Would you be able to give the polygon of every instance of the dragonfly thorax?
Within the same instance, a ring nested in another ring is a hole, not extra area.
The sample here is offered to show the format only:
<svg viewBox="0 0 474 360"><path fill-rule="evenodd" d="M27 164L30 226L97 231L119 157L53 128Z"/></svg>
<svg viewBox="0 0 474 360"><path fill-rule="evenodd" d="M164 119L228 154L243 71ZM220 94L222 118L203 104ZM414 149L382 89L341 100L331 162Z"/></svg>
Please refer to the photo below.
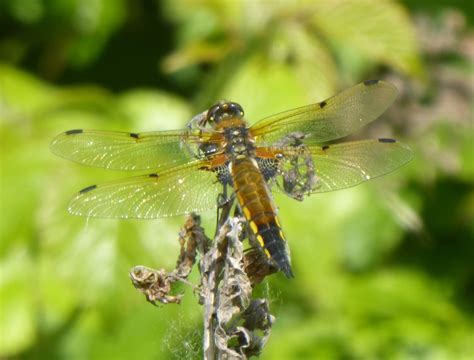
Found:
<svg viewBox="0 0 474 360"><path fill-rule="evenodd" d="M224 128L224 134L226 141L226 153L232 158L240 158L254 155L255 149L254 142L250 135L245 123L242 120L242 125Z"/></svg>

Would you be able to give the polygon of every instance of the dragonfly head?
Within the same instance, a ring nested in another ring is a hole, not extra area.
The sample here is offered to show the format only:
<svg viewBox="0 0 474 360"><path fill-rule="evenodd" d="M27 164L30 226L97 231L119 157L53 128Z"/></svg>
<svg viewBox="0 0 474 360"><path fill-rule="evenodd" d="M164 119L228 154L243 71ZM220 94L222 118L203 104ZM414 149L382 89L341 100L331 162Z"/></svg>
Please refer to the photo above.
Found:
<svg viewBox="0 0 474 360"><path fill-rule="evenodd" d="M243 118L244 114L242 107L238 104L234 102L228 102L222 101L217 104L213 106L208 110L205 122L211 124L211 125L216 124L226 118L239 118L239 119Z"/></svg>

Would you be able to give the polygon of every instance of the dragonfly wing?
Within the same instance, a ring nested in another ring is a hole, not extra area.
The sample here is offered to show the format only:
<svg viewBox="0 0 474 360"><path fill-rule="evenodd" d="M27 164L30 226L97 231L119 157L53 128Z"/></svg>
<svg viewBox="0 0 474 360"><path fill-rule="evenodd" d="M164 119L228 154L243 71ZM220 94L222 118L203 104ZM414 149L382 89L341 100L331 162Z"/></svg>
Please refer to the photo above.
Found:
<svg viewBox="0 0 474 360"><path fill-rule="evenodd" d="M408 146L391 139L379 139L377 140L369 140L344 143L333 145L327 145L322 147L316 146L309 146L314 165L316 176L316 186L312 192L315 193L326 192L351 187L358 184L391 172L407 163L413 158L413 154L411 150Z"/></svg>
<svg viewBox="0 0 474 360"><path fill-rule="evenodd" d="M134 170L165 169L186 163L196 158L195 151L196 147L205 136L185 130L135 133L87 130L71 130L57 136L52 142L50 146L53 153L59 156L81 164L117 170Z"/></svg>
<svg viewBox="0 0 474 360"><path fill-rule="evenodd" d="M296 133L304 135L304 143L311 144L325 142L347 136L380 116L393 102L398 94L395 86L387 82L374 80L361 83L338 94L322 102L291 110L265 118L251 126L250 130L252 135L256 137L257 142L271 144L282 139L288 134Z"/></svg>
<svg viewBox="0 0 474 360"><path fill-rule="evenodd" d="M149 219L165 217L217 208L218 194L222 192L222 186L217 180L216 174L209 170L204 170L202 161L195 161L161 173L155 173L87 187L76 194L69 204L69 212L76 215L105 218L126 218Z"/></svg>

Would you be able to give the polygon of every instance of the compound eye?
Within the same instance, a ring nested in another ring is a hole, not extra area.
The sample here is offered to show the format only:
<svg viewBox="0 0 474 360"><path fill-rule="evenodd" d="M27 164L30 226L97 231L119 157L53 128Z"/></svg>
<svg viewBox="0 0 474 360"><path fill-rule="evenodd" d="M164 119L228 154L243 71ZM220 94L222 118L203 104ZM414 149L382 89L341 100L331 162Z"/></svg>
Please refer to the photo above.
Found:
<svg viewBox="0 0 474 360"><path fill-rule="evenodd" d="M220 104L218 104L213 106L208 110L208 112L206 118L206 122L212 124L219 121L221 116L220 113L222 112Z"/></svg>
<svg viewBox="0 0 474 360"><path fill-rule="evenodd" d="M228 103L228 108L227 110L230 115L237 118L243 118L244 114L242 107L239 104L235 103L231 102L233 103Z"/></svg>

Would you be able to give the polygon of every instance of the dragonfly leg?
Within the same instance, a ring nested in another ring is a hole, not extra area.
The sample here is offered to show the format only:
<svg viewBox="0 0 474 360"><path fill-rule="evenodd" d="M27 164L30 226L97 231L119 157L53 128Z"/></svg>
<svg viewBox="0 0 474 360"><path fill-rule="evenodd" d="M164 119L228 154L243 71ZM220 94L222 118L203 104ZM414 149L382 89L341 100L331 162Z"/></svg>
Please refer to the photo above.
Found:
<svg viewBox="0 0 474 360"><path fill-rule="evenodd" d="M223 225L228 218L235 198L235 194L232 194L229 198L228 193L228 185L223 183L223 193L218 194L217 201L218 206L217 209L217 223L216 234Z"/></svg>

